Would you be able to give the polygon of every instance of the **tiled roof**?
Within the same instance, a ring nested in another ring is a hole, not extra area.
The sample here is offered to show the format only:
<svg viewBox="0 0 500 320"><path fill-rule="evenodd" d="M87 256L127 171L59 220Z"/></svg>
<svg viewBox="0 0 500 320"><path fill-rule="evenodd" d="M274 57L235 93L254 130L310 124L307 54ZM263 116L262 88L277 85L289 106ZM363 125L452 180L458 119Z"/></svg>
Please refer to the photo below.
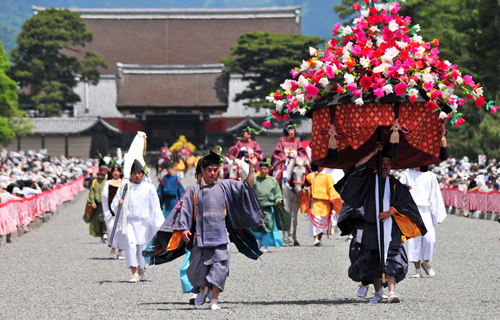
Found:
<svg viewBox="0 0 500 320"><path fill-rule="evenodd" d="M115 133L121 133L120 130L112 126L98 117L90 118L75 118L53 117L48 118L32 118L32 124L36 127L32 129L32 135L50 135L79 134L91 129L98 124L103 125L108 130Z"/></svg>
<svg viewBox="0 0 500 320"><path fill-rule="evenodd" d="M117 85L118 91L117 106L120 111L155 113L157 112L174 111L178 112L193 111L206 112L223 111L227 110L227 94L228 88L227 75L222 64L192 65L140 65L118 64L118 76Z"/></svg>
<svg viewBox="0 0 500 320"><path fill-rule="evenodd" d="M236 133L240 133L243 128L249 126L254 129L259 130L264 135L276 136L282 134L285 127L287 124L285 121L273 122L272 127L269 129L263 126L263 125L247 116L247 117L237 124L229 128L227 128L225 132L229 134ZM312 119L304 118L299 121L293 121L299 124L299 126L296 130L297 135L307 135L311 134L312 130Z"/></svg>
<svg viewBox="0 0 500 320"><path fill-rule="evenodd" d="M246 19L267 18L271 19L284 18L295 18L298 24L300 20L300 6L292 7L279 7L257 8L227 9L78 9L70 8L69 10L79 13L83 19L139 19L143 20L148 19L183 19L187 20L198 19ZM32 6L34 13L45 10L45 7Z"/></svg>

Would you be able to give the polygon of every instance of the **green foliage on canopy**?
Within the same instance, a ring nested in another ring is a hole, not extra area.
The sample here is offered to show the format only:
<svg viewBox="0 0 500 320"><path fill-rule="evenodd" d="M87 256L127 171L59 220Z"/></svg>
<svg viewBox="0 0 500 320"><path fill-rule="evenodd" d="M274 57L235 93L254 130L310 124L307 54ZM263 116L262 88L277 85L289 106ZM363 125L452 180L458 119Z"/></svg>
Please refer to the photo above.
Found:
<svg viewBox="0 0 500 320"><path fill-rule="evenodd" d="M42 11L24 22L22 30L17 39L17 45L10 53L10 59L13 64L10 74L13 79L17 81L22 90L19 96L19 100L22 108L38 110L40 115L45 116L60 115L63 109L68 109L81 99L71 89L77 85L77 74L81 80L96 85L99 81L98 67L108 68L107 62L94 52L85 51L85 45L92 41L93 34L87 30L85 22L77 13L66 10L60 10L52 8Z"/></svg>
<svg viewBox="0 0 500 320"><path fill-rule="evenodd" d="M231 48L231 57L220 59L229 73L235 73L243 75L243 81L249 81L249 85L245 91L236 95L235 101L246 100L245 105L256 107L272 107L275 105L264 100L265 97L287 79L291 79L291 69L302 63L302 60L306 60L310 58L308 47L316 47L325 40L318 37L313 37L300 35L282 34L259 31L253 32L241 35L238 39L238 44Z"/></svg>
<svg viewBox="0 0 500 320"><path fill-rule="evenodd" d="M16 135L21 136L30 131L31 127L26 124L30 121L22 118L23 112L18 109L18 97L16 91L17 86L16 82L9 78L6 73L10 70L10 65L7 58L7 54L2 46L2 42L0 40L0 143L5 145L9 143Z"/></svg>
<svg viewBox="0 0 500 320"><path fill-rule="evenodd" d="M500 7L497 0L409 0L401 7L400 16L411 16L413 24L419 24L421 28L420 34L425 41L440 39L440 58L457 65L463 73L473 76L477 83L481 83L486 101L493 100L500 101L500 39L497 34L500 29ZM473 103L469 102L461 109L467 121L458 128L451 126L446 127L449 132L447 137L449 154L458 157L466 155L472 159L477 159L477 154L486 154L489 159L500 157L500 120L498 116L490 114L484 110L478 111ZM332 7L341 19L352 18L353 11L352 5L360 0L342 0L342 4ZM455 94L464 98L462 91L457 88Z"/></svg>

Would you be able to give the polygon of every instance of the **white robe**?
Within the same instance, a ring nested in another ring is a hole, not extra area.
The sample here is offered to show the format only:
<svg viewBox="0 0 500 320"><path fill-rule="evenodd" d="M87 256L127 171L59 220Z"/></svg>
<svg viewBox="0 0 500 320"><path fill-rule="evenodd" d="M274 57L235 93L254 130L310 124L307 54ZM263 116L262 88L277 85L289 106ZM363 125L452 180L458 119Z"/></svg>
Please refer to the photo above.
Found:
<svg viewBox="0 0 500 320"><path fill-rule="evenodd" d="M119 180L117 179L113 179L105 182L102 193L102 205L104 214L104 218L105 222L108 232L108 237L111 237L111 235L113 228L115 220L115 217L111 214L110 209L108 204L109 196L109 181ZM117 229L114 238L112 242L112 248L116 249L116 248L120 249L124 249L119 245L118 240L117 233L118 235L118 227Z"/></svg>
<svg viewBox="0 0 500 320"><path fill-rule="evenodd" d="M120 237L119 243L121 244L121 238L132 245L147 245L154 235L164 222L164 218L161 210L158 196L154 185L148 182L143 181L139 184L131 183L132 187L129 191L129 198L127 212L128 212L126 234L119 233ZM125 183L122 183L118 190L116 195L111 205L114 212L117 212L119 199Z"/></svg>
<svg viewBox="0 0 500 320"><path fill-rule="evenodd" d="M422 172L412 170L404 172L400 179L401 183L409 187L411 195L418 207L427 231L426 235L411 239L408 239L407 245L408 259L411 262L426 261L431 261L435 253L436 240L435 231L435 225L440 224L446 217L446 211L440 188L436 178L434 174L430 172Z"/></svg>

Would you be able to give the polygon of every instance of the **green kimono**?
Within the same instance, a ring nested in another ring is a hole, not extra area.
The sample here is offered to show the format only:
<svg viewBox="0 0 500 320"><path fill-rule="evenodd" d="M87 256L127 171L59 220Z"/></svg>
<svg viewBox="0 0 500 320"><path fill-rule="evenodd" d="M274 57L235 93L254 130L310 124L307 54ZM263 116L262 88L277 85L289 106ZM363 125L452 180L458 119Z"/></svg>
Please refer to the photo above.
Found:
<svg viewBox="0 0 500 320"><path fill-rule="evenodd" d="M254 181L254 188L256 192L259 202L266 217L267 223L255 228L251 228L253 232L260 232L265 233L274 231L275 225L275 220L273 214L273 206L276 213L276 201L282 197L281 190L277 182L274 177L270 176L263 178L256 174Z"/></svg>
<svg viewBox="0 0 500 320"><path fill-rule="evenodd" d="M101 202L102 202L102 193L104 185L107 180L106 178L96 178L92 184L89 193L85 211L86 213L90 205L95 203L97 206L97 208L93 210L92 215L90 219L90 223L89 227L90 235L97 237L101 237L105 234L107 234L107 230L104 219L104 214Z"/></svg>

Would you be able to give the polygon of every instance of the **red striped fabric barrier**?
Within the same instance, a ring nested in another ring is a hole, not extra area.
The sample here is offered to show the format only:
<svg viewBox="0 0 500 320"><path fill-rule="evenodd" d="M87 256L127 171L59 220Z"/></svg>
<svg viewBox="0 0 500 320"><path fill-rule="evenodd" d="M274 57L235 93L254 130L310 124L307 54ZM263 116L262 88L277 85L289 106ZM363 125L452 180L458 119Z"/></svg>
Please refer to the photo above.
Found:
<svg viewBox="0 0 500 320"><path fill-rule="evenodd" d="M56 206L73 199L80 191L84 190L84 177L80 176L79 178L64 185L59 185L52 189L31 197L25 198L21 201L11 200L3 204L0 204L0 235L6 235L16 231L17 227L28 224L37 217L41 216L47 212L53 212L56 208Z"/></svg>
<svg viewBox="0 0 500 320"><path fill-rule="evenodd" d="M500 212L500 192L498 191L485 192L481 191L462 191L457 188L444 188L440 190L442 191L443 198L445 205L454 207L462 209L475 210L479 210L485 212Z"/></svg>

